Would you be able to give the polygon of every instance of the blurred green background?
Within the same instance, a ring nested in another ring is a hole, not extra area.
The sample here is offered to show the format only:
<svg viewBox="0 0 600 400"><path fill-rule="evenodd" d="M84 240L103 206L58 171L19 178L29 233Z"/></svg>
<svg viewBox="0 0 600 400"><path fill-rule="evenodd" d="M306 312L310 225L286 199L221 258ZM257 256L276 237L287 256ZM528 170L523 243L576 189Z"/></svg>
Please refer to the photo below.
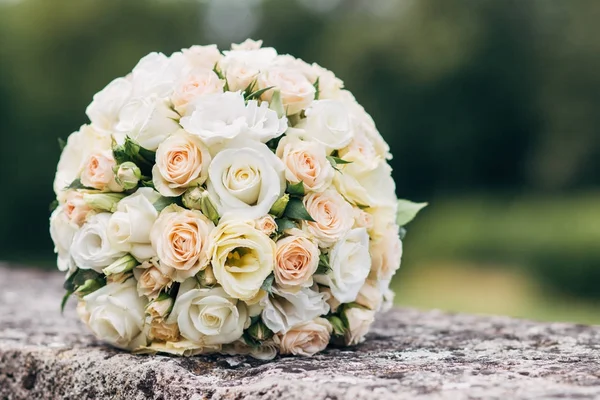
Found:
<svg viewBox="0 0 600 400"><path fill-rule="evenodd" d="M394 282L398 304L451 310L503 314L540 319L600 323L600 23L600 2L593 0L220 0L209 1L125 0L0 0L0 163L2 195L0 199L0 259L51 269L55 261L48 232L48 205L53 199L52 180L59 153L57 138L64 138L87 120L84 111L94 94L115 77L127 74L141 57L154 50L169 53L194 44L217 43L222 48L250 37L334 71L372 115L392 148L394 173L399 197L431 203L408 228L403 265Z"/></svg>

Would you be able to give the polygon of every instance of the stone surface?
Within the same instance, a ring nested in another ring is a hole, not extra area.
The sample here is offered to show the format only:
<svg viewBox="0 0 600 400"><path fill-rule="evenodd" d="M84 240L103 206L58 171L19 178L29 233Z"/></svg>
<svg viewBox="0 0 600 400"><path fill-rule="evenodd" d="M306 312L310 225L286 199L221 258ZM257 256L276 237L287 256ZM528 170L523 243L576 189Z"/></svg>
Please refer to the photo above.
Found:
<svg viewBox="0 0 600 400"><path fill-rule="evenodd" d="M264 362L242 357L213 356L186 358L159 356L135 356L105 346L93 338L77 320L72 301L62 317L59 311L62 275L23 269L11 270L0 267L0 399L230 399L542 399L600 399L600 328L566 324L545 324L500 317L487 317L407 309L396 309L379 317L375 327L365 343L350 349L332 349L312 358L286 357Z"/></svg>

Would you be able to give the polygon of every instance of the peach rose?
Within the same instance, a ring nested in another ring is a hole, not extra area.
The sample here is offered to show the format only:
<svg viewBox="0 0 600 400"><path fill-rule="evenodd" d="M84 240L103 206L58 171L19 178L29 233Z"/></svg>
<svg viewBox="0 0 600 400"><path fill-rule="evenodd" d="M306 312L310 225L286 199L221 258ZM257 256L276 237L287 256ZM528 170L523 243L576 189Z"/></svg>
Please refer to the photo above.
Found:
<svg viewBox="0 0 600 400"><path fill-rule="evenodd" d="M380 290L376 281L366 280L364 284L360 290L356 298L355 302L358 304L371 310L378 311L381 307L383 299L383 296Z"/></svg>
<svg viewBox="0 0 600 400"><path fill-rule="evenodd" d="M208 250L210 246L209 236L215 225L199 211L184 209L176 205L171 205L163 210L153 226L150 235L151 243L159 258L161 271L175 281L180 282L195 275L206 267L209 261Z"/></svg>
<svg viewBox="0 0 600 400"><path fill-rule="evenodd" d="M323 192L332 182L335 171L326 157L325 148L317 143L308 141L303 141L289 137L284 137L279 143L276 154L284 162L286 180L295 184L302 181L305 188L310 191Z"/></svg>
<svg viewBox="0 0 600 400"><path fill-rule="evenodd" d="M180 130L159 145L156 154L156 163L152 170L153 182L157 191L162 195L166 197L175 197L183 194L188 187L200 185L206 180L211 157L207 149L198 138L189 134L183 130Z"/></svg>
<svg viewBox="0 0 600 400"><path fill-rule="evenodd" d="M66 198L65 202L64 209L65 214L70 221L81 227L85 221L88 214L93 209L83 200L83 193L79 192L75 190L70 190L66 192Z"/></svg>
<svg viewBox="0 0 600 400"><path fill-rule="evenodd" d="M314 99L316 91L314 86L301 72L280 67L273 67L261 73L258 78L259 88L273 87L273 89L265 91L261 98L270 102L275 90L279 90L284 109L287 115L292 115L298 113L309 106Z"/></svg>
<svg viewBox="0 0 600 400"><path fill-rule="evenodd" d="M176 111L181 115L186 114L189 105L196 98L201 95L223 92L224 81L220 79L214 71L210 69L195 69L181 79L176 85L173 93L171 99Z"/></svg>
<svg viewBox="0 0 600 400"><path fill-rule="evenodd" d="M402 243L398 235L398 228L394 223L387 228L384 234L373 239L370 244L370 250L372 261L371 271L369 277L374 280L382 281L391 279L400 266L402 254Z"/></svg>
<svg viewBox="0 0 600 400"><path fill-rule="evenodd" d="M274 218L270 215L265 215L265 216L255 220L255 228L264 233L265 235L270 236L277 230L277 225Z"/></svg>
<svg viewBox="0 0 600 400"><path fill-rule="evenodd" d="M348 324L348 330L345 335L345 343L350 346L358 344L364 341L364 337L368 332L370 327L374 321L375 311L365 309L358 307L347 308L343 313Z"/></svg>
<svg viewBox="0 0 600 400"><path fill-rule="evenodd" d="M372 215L361 209L355 206L354 211L354 227L361 228L365 228L369 230L374 227L374 223Z"/></svg>
<svg viewBox="0 0 600 400"><path fill-rule="evenodd" d="M276 259L274 270L274 276L278 285L284 288L289 287L310 287L313 283L312 275L315 273L319 263L319 250L316 244L304 236L289 236L281 239L277 242Z"/></svg>
<svg viewBox="0 0 600 400"><path fill-rule="evenodd" d="M139 267L134 270L134 274L137 280L137 290L139 295L148 297L151 300L155 300L164 289L169 287L172 283L171 279L167 276L151 261L146 261Z"/></svg>
<svg viewBox="0 0 600 400"><path fill-rule="evenodd" d="M121 192L123 189L116 183L113 168L116 164L115 160L110 152L104 152L91 154L84 163L84 167L80 177L81 182L84 186L104 191Z"/></svg>
<svg viewBox="0 0 600 400"><path fill-rule="evenodd" d="M280 346L280 350L281 354L288 354L304 356L311 356L325 349L329 343L332 327L330 323L325 319L320 317L313 320L297 325L283 335L278 335L274 336L274 340L275 344Z"/></svg>
<svg viewBox="0 0 600 400"><path fill-rule="evenodd" d="M180 336L179 329L177 323L170 324L165 322L161 317L157 319L153 319L150 324L150 327L148 336L150 340L155 340L165 342L174 342L179 340Z"/></svg>
<svg viewBox="0 0 600 400"><path fill-rule="evenodd" d="M303 221L303 229L307 231L319 241L320 247L329 247L336 242L350 230L354 222L353 217L354 213L351 205L345 201L343 197L334 190L330 190L320 193L310 193L304 197L303 202L306 209L310 215L315 221Z"/></svg>

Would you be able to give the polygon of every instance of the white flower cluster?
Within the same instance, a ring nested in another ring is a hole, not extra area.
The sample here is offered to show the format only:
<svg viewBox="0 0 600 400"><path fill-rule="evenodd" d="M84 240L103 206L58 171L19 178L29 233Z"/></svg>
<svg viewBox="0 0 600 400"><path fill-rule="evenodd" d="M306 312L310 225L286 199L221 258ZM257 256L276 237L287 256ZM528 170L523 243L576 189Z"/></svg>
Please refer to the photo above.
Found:
<svg viewBox="0 0 600 400"><path fill-rule="evenodd" d="M170 55L150 53L125 77L114 80L94 97L86 112L91 122L69 137L60 159L54 184L58 205L51 217L50 230L58 255L58 269L67 272L65 301L72 292L79 297L78 313L97 337L115 346L139 352L163 352L187 355L216 352L247 355L267 359L280 354L311 355L324 349L330 343L353 345L362 341L377 312L393 301L388 283L400 265L402 250L398 227L412 218L420 206L405 201L402 221L397 220L398 202L389 164L389 149L369 116L332 72L249 40L222 53L214 46L195 46Z"/></svg>

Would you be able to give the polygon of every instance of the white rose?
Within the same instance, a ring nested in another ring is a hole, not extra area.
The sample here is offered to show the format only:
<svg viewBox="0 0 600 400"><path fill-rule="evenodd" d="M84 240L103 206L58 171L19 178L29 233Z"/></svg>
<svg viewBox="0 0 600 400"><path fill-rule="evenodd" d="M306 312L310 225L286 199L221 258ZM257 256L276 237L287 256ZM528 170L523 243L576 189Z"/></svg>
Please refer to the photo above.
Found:
<svg viewBox="0 0 600 400"><path fill-rule="evenodd" d="M172 93L175 80L177 79L180 68L180 64L161 53L153 52L143 57L133 69L131 74L133 87L133 97L146 97L153 96L161 98L167 97Z"/></svg>
<svg viewBox="0 0 600 400"><path fill-rule="evenodd" d="M120 110L130 98L132 93L132 84L130 80L126 78L117 78L111 82L103 89L93 96L93 100L86 110L87 115L95 128L101 131L110 133L118 122Z"/></svg>
<svg viewBox="0 0 600 400"><path fill-rule="evenodd" d="M215 225L200 212L193 210L187 210L175 205L164 208L150 231L150 241L160 261L161 271L175 281L180 282L195 275L200 271L206 268L209 262L210 234Z"/></svg>
<svg viewBox="0 0 600 400"><path fill-rule="evenodd" d="M312 277L319 265L319 257L320 253L316 244L306 237L299 235L291 235L277 241L276 261L274 271L274 278L278 285L283 288L300 287L310 287L313 283Z"/></svg>
<svg viewBox="0 0 600 400"><path fill-rule="evenodd" d="M176 112L171 109L167 100L153 95L152 96L135 98L129 101L121 110L119 117L119 122L115 128L116 131L115 136L118 142L122 143L127 135L142 147L152 151L157 149L160 143L180 128L177 120L179 116Z"/></svg>
<svg viewBox="0 0 600 400"><path fill-rule="evenodd" d="M306 190L319 192L323 191L331 185L335 171L326 157L325 148L316 142L302 141L295 138L286 136L280 140L276 153L285 166L285 177L288 182L295 184L302 182Z"/></svg>
<svg viewBox="0 0 600 400"><path fill-rule="evenodd" d="M205 46L195 45L187 49L183 49L181 52L187 64L190 68L203 68L212 70L222 57L223 57L216 45L206 45Z"/></svg>
<svg viewBox="0 0 600 400"><path fill-rule="evenodd" d="M267 102L263 102L259 105L256 100L249 100L246 109L246 117L247 129L246 133L247 137L257 140L264 143L274 138L281 136L287 130L287 119L284 115L282 118L278 118L277 114L274 110L270 109Z"/></svg>
<svg viewBox="0 0 600 400"><path fill-rule="evenodd" d="M193 342L201 343L209 345L229 343L241 338L244 329L248 327L250 322L245 303L232 298L221 288L203 289L197 288L197 283L195 279L188 279L181 285L172 311L167 322L172 323L177 322L182 336Z"/></svg>
<svg viewBox="0 0 600 400"><path fill-rule="evenodd" d="M246 108L243 96L238 92L226 92L222 93L206 95L198 97L196 101L189 106L189 114L183 117L180 122L182 127L190 133L199 137L206 145L211 146L222 143L239 135L247 127L246 118Z"/></svg>
<svg viewBox="0 0 600 400"><path fill-rule="evenodd" d="M198 137L189 134L183 130L179 130L160 144L156 152L156 163L152 170L153 182L155 187L163 196L170 197L175 197L183 194L188 187L201 185L205 182L208 172L208 168L211 158L207 148L203 144Z"/></svg>
<svg viewBox="0 0 600 400"><path fill-rule="evenodd" d="M100 132L88 125L83 125L78 132L73 133L68 137L66 146L63 150L58 164L54 182L54 191L60 201L64 201L66 189L75 179L79 178L84 166L84 162L88 159L91 154L111 149L111 135Z"/></svg>
<svg viewBox="0 0 600 400"><path fill-rule="evenodd" d="M267 277L273 270L275 258L275 243L266 235L249 224L239 220L221 221L211 235L211 248L210 253L214 275L219 283L231 297L246 301L250 301L258 294L262 284Z"/></svg>
<svg viewBox="0 0 600 400"><path fill-rule="evenodd" d="M316 63L313 63L310 67L310 75L313 75L309 79L314 82L318 79L319 81L319 99L333 99L338 97L340 91L344 85L342 81L338 78L337 78L333 72L322 67Z"/></svg>
<svg viewBox="0 0 600 400"><path fill-rule="evenodd" d="M312 140L326 147L328 154L333 150L340 149L348 145L353 137L348 111L342 102L332 100L316 100L306 111L306 118L300 121L296 126L295 134L306 140Z"/></svg>
<svg viewBox="0 0 600 400"><path fill-rule="evenodd" d="M110 213L100 213L91 216L88 220L74 236L71 248L71 254L76 265L81 269L92 269L98 272L102 272L102 269L108 266L115 261L124 256L126 252L117 249L112 246L108 238L108 226L111 215Z"/></svg>
<svg viewBox="0 0 600 400"><path fill-rule="evenodd" d="M176 111L181 115L185 115L188 108L188 104L192 103L197 98L202 95L218 93L223 93L224 81L218 77L212 69L195 69L186 74L177 81L171 99Z"/></svg>
<svg viewBox="0 0 600 400"><path fill-rule="evenodd" d="M210 194L216 200L219 213L222 217L231 216L241 219L252 220L266 215L274 204L283 194L285 189L284 168L283 164L271 151L265 144L255 142L238 140L217 154L209 167L209 177L207 187Z"/></svg>
<svg viewBox="0 0 600 400"><path fill-rule="evenodd" d="M282 335L278 335L274 336L274 342L280 346L281 354L288 354L304 356L311 356L325 349L328 345L333 328L329 322L323 318L317 318L312 321L305 322L296 326L286 333Z"/></svg>
<svg viewBox="0 0 600 400"><path fill-rule="evenodd" d="M87 187L103 191L122 192L123 188L116 182L116 177L113 170L116 165L116 163L111 150L105 150L105 151L93 153L84 161L83 170L81 174L81 183Z"/></svg>
<svg viewBox="0 0 600 400"><path fill-rule="evenodd" d="M310 193L304 197L303 202L305 207L309 214L315 221L302 221L303 229L316 238L319 242L320 247L329 247L335 243L347 233L351 228L353 224L353 208L341 195L334 190L329 189L321 193L315 192Z"/></svg>
<svg viewBox="0 0 600 400"><path fill-rule="evenodd" d="M264 41L260 40L255 40L247 38L244 42L237 44L232 44L231 47L232 50L256 50L261 48Z"/></svg>
<svg viewBox="0 0 600 400"><path fill-rule="evenodd" d="M346 90L341 90L337 99L342 102L347 108L349 112L352 128L355 134L365 136L371 143L377 155L380 157L388 160L392 158L389 146L378 131L372 118L356 100L352 94Z"/></svg>
<svg viewBox="0 0 600 400"><path fill-rule="evenodd" d="M260 303L264 308L262 314L262 319L265 325L275 333L285 333L296 325L313 319L319 316L327 314L330 308L327 302L327 294L318 292L310 288L301 288L300 290L288 291L279 288L273 287L272 295L263 297Z"/></svg>
<svg viewBox="0 0 600 400"><path fill-rule="evenodd" d="M352 307L350 308L346 308L344 312L346 320L348 324L348 330L345 335L345 342L347 346L356 345L364 341L364 337L368 332L370 327L374 321L375 311L365 309L358 307Z"/></svg>
<svg viewBox="0 0 600 400"><path fill-rule="evenodd" d="M63 206L60 206L54 210L50 218L50 233L55 247L54 250L57 255L57 266L60 271L69 271L74 270L75 266L71 258L70 251L74 236L78 230L78 225L69 218Z"/></svg>
<svg viewBox="0 0 600 400"><path fill-rule="evenodd" d="M121 251L131 253L134 257L140 261L148 260L156 254L150 243L150 232L158 216L158 212L153 204L161 198L159 194L151 188L139 188L135 193L121 200L117 205L116 212L110 216L107 235L112 247Z"/></svg>
<svg viewBox="0 0 600 400"><path fill-rule="evenodd" d="M369 252L369 237L365 228L357 228L350 231L347 235L334 245L329 254L329 263L331 268L326 275L315 275L314 280L321 284L328 286L331 290L333 296L342 303L346 303L353 302L356 298L368 275L371 267L371 258Z"/></svg>
<svg viewBox="0 0 600 400"><path fill-rule="evenodd" d="M364 284L361 288L356 298L355 302L358 304L371 310L378 311L380 308L382 303L383 297L382 293L379 288L378 282L367 279Z"/></svg>
<svg viewBox="0 0 600 400"><path fill-rule="evenodd" d="M292 69L280 67L272 67L262 72L258 78L258 84L259 88L263 88L274 87L262 94L262 99L270 102L275 91L279 89L282 103L287 115L291 115L296 114L310 106L314 99L316 91L312 83L300 72Z"/></svg>
<svg viewBox="0 0 600 400"><path fill-rule="evenodd" d="M145 304L143 298L138 296L134 279L129 279L122 283L111 283L82 298L86 304L86 309L90 315L88 324L93 333L101 340L109 343L118 348L132 350L146 345L146 338L143 332L144 322L144 313Z"/></svg>
<svg viewBox="0 0 600 400"><path fill-rule="evenodd" d="M399 268L401 263L402 251L402 242L398 235L398 226L394 224L390 224L386 230L382 232L382 234L371 241L370 248L371 258L372 256L371 276L378 281L390 280Z"/></svg>
<svg viewBox="0 0 600 400"><path fill-rule="evenodd" d="M347 164L341 166L341 173L336 174L334 178L334 184L340 193L349 201L359 206L380 207L384 206L391 207L396 207L397 201L395 190L395 183L391 174L392 168L382 159L374 170L362 170L359 165Z"/></svg>
<svg viewBox="0 0 600 400"><path fill-rule="evenodd" d="M256 80L261 70L266 69L273 61L277 57L277 52L272 48L258 48L251 46L253 48L235 48L230 51L224 51L225 56L220 60L219 65L229 85L229 90L234 91L243 90Z"/></svg>

